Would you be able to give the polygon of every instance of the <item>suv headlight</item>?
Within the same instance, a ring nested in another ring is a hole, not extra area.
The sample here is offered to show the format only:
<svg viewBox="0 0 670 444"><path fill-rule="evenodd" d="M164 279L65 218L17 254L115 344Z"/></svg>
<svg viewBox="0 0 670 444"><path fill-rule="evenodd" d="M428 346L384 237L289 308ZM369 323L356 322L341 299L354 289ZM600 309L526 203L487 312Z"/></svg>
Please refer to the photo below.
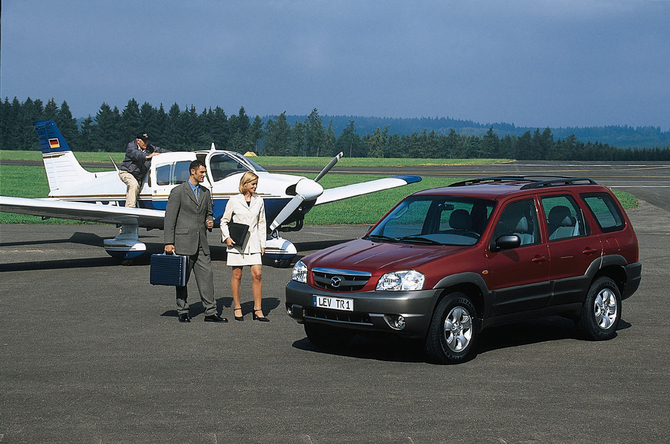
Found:
<svg viewBox="0 0 670 444"><path fill-rule="evenodd" d="M292 273L292 280L303 283L307 283L307 274L308 270L306 265L300 260L295 264Z"/></svg>
<svg viewBox="0 0 670 444"><path fill-rule="evenodd" d="M391 291L414 290L422 290L425 282L425 276L420 272L413 270L406 271L398 271L384 274L379 280L375 290L382 291Z"/></svg>

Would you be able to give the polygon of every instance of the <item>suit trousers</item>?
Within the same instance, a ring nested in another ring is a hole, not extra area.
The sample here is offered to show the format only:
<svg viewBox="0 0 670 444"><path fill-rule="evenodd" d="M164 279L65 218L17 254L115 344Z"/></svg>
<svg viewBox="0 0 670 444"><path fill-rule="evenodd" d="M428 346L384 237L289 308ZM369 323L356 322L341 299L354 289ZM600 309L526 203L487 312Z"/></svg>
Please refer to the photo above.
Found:
<svg viewBox="0 0 670 444"><path fill-rule="evenodd" d="M216 303L214 295L213 273L210 255L204 254L201 244L196 254L189 257L186 282L187 280L187 284L191 273L193 271L202 303L205 311L205 315L207 316L216 314ZM187 285L182 287L176 287L176 301L178 314L188 314L189 310Z"/></svg>

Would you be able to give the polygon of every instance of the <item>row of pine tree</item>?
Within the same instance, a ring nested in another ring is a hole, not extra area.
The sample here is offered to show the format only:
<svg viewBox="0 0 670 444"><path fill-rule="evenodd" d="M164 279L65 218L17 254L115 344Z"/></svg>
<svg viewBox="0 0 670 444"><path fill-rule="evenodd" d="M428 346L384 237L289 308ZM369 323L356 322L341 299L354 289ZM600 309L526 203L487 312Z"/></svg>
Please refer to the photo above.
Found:
<svg viewBox="0 0 670 444"><path fill-rule="evenodd" d="M75 120L66 101L58 106L52 98L45 104L40 100L27 99L23 102L6 98L0 105L0 133L1 150L40 150L33 124L41 120L54 120L73 150L111 152L124 151L127 144L140 131L148 132L153 144L172 150L190 151L209 148L213 142L217 148L245 153L249 151L268 156L332 156L341 151L350 157L396 158L504 158L524 160L670 161L670 148L622 149L606 144L579 141L573 134L563 139L555 139L550 129L527 131L522 136L506 135L499 137L492 127L482 136L459 134L452 128L448 134L438 134L433 130L401 135L389 132L389 127L375 129L372 133L358 134L354 119L336 136L331 120L326 126L316 108L303 120L288 121L285 113L264 119L257 115L252 120L243 107L235 114L227 115L221 107L209 108L198 113L193 106L182 108L176 103L166 112L162 104L157 108L146 102L141 105L133 98L122 111L103 102L95 117L89 116L80 122Z"/></svg>

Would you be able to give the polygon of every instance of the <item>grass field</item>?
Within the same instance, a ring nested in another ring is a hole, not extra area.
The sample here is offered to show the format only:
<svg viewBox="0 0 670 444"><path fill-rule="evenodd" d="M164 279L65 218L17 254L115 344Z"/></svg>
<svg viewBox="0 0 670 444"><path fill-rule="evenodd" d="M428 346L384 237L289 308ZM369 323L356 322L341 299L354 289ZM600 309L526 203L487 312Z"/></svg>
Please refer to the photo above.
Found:
<svg viewBox="0 0 670 444"><path fill-rule="evenodd" d="M338 165L348 167L368 167L372 166L387 167L432 166L459 165L485 164L510 162L510 159L389 159L367 158L345 158L340 159ZM324 167L333 157L293 157L262 156L250 158L264 167L283 166ZM116 163L121 163L124 158L124 153L88 152L76 152L75 157L81 162L96 162L105 165L111 165L109 158L110 154ZM22 151L0 150L0 159L42 161L41 151Z"/></svg>
<svg viewBox="0 0 670 444"><path fill-rule="evenodd" d="M448 185L462 179L453 179L424 177L421 182L394 189L357 197L313 208L306 216L305 223L309 225L354 224L373 224L396 203L409 194L421 190ZM44 168L40 166L22 166L0 165L0 195L7 196L36 198L47 196L49 190ZM320 158L299 158L261 157L253 159L262 165L267 166L297 165L304 166L324 166L328 159ZM376 175L344 174L333 174L324 176L320 183L325 189L372 180L381 177ZM54 219L43 220L39 217L5 213L0 213L0 223L79 224L83 222ZM41 160L41 153L2 151L2 159L27 160ZM398 163L387 163L393 159L342 159L342 165L346 160L357 161L356 166L398 166ZM624 208L632 208L638 205L634 196L626 192L614 191ZM107 153L81 153L91 157L76 157L85 162L110 162ZM431 165L443 165L439 162L448 160L401 159L408 162L404 166ZM114 153L113 157L119 156L119 163L123 158L123 153ZM24 153L9 158L6 153Z"/></svg>

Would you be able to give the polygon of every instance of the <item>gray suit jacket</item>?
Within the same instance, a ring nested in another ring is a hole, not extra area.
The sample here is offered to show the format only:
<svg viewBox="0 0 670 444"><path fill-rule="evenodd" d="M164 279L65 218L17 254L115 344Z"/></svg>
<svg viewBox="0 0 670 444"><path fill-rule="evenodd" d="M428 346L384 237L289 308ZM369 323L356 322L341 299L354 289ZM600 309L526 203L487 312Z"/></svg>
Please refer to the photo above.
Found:
<svg viewBox="0 0 670 444"><path fill-rule="evenodd" d="M207 239L207 228L204 222L208 219L213 220L212 204L209 190L201 185L200 190L200 199L196 202L196 197L189 185L187 181L174 188L169 195L164 222L164 229L165 245L173 244L177 254L193 256L197 253L200 244L205 254L209 255L210 251Z"/></svg>

